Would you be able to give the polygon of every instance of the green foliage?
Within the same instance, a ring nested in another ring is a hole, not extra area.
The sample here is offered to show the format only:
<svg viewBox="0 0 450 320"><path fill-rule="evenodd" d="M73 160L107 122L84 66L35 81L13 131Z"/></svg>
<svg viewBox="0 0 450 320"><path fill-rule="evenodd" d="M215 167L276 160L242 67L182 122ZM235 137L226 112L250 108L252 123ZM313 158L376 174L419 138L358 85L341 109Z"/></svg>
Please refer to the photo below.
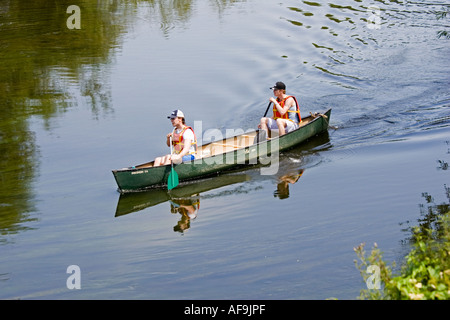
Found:
<svg viewBox="0 0 450 320"><path fill-rule="evenodd" d="M442 11L440 11L436 12L436 16L437 20L445 19L446 18L448 13L449 13L449 9L444 7L443 6ZM446 30L441 30L437 32L438 39L439 38L444 37L448 39L450 39L450 32L449 32Z"/></svg>
<svg viewBox="0 0 450 320"><path fill-rule="evenodd" d="M380 268L379 276L382 283L387 283L392 277L392 269L395 265L395 262L391 268L382 258L382 253L375 242L374 247L371 251L370 255L366 258L366 253L364 249L366 243L363 243L358 246L359 247L353 248L361 262L359 265L357 260L355 260L355 264L359 270L366 284L369 279L369 274L367 273L368 267L374 265ZM385 299L384 290L374 289L361 290L360 299L376 300Z"/></svg>
<svg viewBox="0 0 450 320"><path fill-rule="evenodd" d="M376 244L367 258L363 243L354 249L361 263L354 261L366 283L371 275L366 272L368 266L375 265L380 269L379 278L383 285L378 289L362 289L359 299L418 300L450 300L450 212L447 204L430 206L428 217L430 213L437 217L433 224L422 224L411 229L412 237L412 251L405 257L405 261L401 268L400 275L394 275L391 268L382 258L382 254Z"/></svg>

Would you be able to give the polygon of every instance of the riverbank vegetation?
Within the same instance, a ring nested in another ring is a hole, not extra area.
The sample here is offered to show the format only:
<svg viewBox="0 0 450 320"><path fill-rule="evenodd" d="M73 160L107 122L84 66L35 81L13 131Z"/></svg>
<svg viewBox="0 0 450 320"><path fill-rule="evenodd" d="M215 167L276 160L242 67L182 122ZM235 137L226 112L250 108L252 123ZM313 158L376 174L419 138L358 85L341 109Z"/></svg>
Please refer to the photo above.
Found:
<svg viewBox="0 0 450 320"><path fill-rule="evenodd" d="M376 300L380 299L395 300L450 300L450 203L435 204L433 198L427 193L422 194L428 204L427 208L421 204L421 219L419 219L419 225L409 228L411 236L408 240L411 245L411 251L406 256L403 263L400 267L398 275L393 272L395 264L389 265L383 259L381 250L375 244L368 257L364 249L365 245L361 244L354 249L360 261L355 263L367 285L367 289L361 290L360 299ZM450 188L445 186L447 198L450 201Z"/></svg>

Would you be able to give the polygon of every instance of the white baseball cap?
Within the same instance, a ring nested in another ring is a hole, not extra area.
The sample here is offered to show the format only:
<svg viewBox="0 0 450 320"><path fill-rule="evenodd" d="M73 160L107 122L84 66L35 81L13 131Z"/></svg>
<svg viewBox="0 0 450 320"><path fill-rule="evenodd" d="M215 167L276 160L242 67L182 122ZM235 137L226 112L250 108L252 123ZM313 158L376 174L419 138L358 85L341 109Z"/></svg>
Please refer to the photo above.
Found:
<svg viewBox="0 0 450 320"><path fill-rule="evenodd" d="M184 118L184 113L180 110L174 110L171 114L171 115L166 118L171 119L178 117Z"/></svg>

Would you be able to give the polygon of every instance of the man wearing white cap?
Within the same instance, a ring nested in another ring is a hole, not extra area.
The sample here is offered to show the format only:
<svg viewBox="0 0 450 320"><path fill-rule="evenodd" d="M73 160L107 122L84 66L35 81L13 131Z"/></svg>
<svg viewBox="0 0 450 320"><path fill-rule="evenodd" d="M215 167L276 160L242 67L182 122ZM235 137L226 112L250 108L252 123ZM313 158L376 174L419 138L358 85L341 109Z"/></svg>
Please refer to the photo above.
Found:
<svg viewBox="0 0 450 320"><path fill-rule="evenodd" d="M185 118L183 112L180 110L174 110L168 118L171 122L174 128L173 132L167 134L166 144L170 147L172 142L173 150L171 154L161 157L156 158L154 162L154 166L167 165L171 164L171 162L175 163L179 163L194 160L197 147L197 142L194 131L191 127L185 125Z"/></svg>

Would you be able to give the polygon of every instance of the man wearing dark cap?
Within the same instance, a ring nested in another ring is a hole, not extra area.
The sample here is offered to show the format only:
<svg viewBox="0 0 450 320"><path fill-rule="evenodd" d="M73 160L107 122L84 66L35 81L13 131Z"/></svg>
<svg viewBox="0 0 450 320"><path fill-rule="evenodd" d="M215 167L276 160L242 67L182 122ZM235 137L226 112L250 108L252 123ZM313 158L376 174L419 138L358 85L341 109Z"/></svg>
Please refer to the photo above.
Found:
<svg viewBox="0 0 450 320"><path fill-rule="evenodd" d="M286 95L286 85L282 82L278 82L271 88L276 98L272 97L268 100L273 103L273 118L262 117L258 128L266 131L267 135L269 129L274 130L278 129L280 136L285 134L298 128L301 121L299 106L296 98L293 96Z"/></svg>
<svg viewBox="0 0 450 320"><path fill-rule="evenodd" d="M197 143L194 131L191 127L185 125L185 118L183 112L180 110L174 110L168 118L171 122L174 128L173 132L167 134L167 138L166 142L169 147L172 145L171 150L173 149L171 154L161 157L156 158L154 162L154 166L167 165L172 163L179 163L194 160L197 147Z"/></svg>

